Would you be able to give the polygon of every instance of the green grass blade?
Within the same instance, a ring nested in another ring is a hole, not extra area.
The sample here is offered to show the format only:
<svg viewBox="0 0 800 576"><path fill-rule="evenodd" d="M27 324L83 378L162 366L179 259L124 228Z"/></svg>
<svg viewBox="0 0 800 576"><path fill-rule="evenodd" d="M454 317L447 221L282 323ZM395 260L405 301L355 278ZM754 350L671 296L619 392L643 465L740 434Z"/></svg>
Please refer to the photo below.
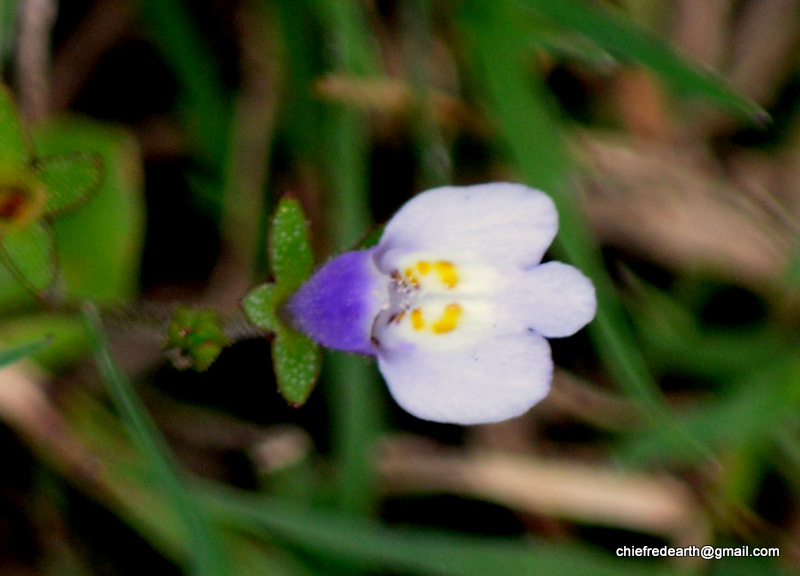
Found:
<svg viewBox="0 0 800 576"><path fill-rule="evenodd" d="M3 368L21 360L37 352L46 346L51 342L52 338L48 337L39 339L9 347L0 350L0 368Z"/></svg>
<svg viewBox="0 0 800 576"><path fill-rule="evenodd" d="M178 465L173 459L165 441L129 382L118 369L113 359L101 326L98 312L93 306L87 305L84 312L92 341L92 347L96 363L107 386L113 402L128 433L137 449L146 457L157 481L183 521L187 533L191 554L191 574L198 576L217 576L229 573L228 563L222 551L219 534L215 532L205 513L190 496L185 485L185 479Z"/></svg>
<svg viewBox="0 0 800 576"><path fill-rule="evenodd" d="M372 463L374 443L379 433L381 405L377 393L377 383L374 368L362 358L351 355L329 353L326 374L331 385L334 450L340 472L337 498L341 509L368 515L375 507L375 475ZM325 109L324 135L320 153L331 195L329 204L334 208L329 217L331 244L337 249L351 249L370 228L368 197L368 154L369 132L365 119L355 112L341 108L330 106ZM378 58L362 12L356 3L333 0L318 0L319 18L338 49L331 66L336 70L355 75L378 74Z"/></svg>
<svg viewBox="0 0 800 576"><path fill-rule="evenodd" d="M591 574L600 576L653 575L669 573L656 564L642 564L629 559L620 560L585 547L532 542L520 539L486 538L420 528L391 528L374 521L345 515L308 510L290 502L254 496L232 490L204 489L196 495L220 520L237 526L258 537L276 537L305 551L322 556L326 559L378 573L400 573L447 576L517 576L555 574L562 576Z"/></svg>
<svg viewBox="0 0 800 576"><path fill-rule="evenodd" d="M16 32L17 26L17 0L0 0L0 69L3 69L9 61L15 50L15 43L17 36Z"/></svg>
<svg viewBox="0 0 800 576"><path fill-rule="evenodd" d="M177 76L183 101L186 124L194 140L198 143L201 157L221 174L228 157L229 135L232 112L231 98L224 86L218 69L215 65L216 58L192 19L191 14L181 1L175 0L162 0L157 2L147 1L136 2L138 9L153 35L164 59Z"/></svg>
<svg viewBox="0 0 800 576"><path fill-rule="evenodd" d="M565 257L593 280L597 291L598 313L588 329L602 358L629 397L639 402L649 414L652 422L664 425L677 433L676 424L666 410L661 393L635 343L624 311L605 268L598 249L591 238L585 218L570 189L572 167L557 118L558 112L548 99L541 78L531 77L522 58L525 32L517 25L522 19L518 13L519 4L512 0L500 0L490 3L473 0L465 3L461 19L468 38L472 39L474 58L478 68L476 82L486 90L490 111L499 123L504 140L518 164L526 182L549 193L558 207L560 228L555 246ZM675 437L695 446L695 450L706 450L679 432Z"/></svg>
<svg viewBox="0 0 800 576"><path fill-rule="evenodd" d="M557 205L560 219L560 228L556 242L568 259L591 277L597 289L599 303L597 317L594 322L599 341L604 342L608 360L622 376L622 384L632 396L653 400L657 395L656 386L641 367L624 369L626 358L635 357L637 353L629 338L623 325L621 308L580 209L569 191L569 179L572 168L557 119L557 112L548 100L541 79L530 78L520 56L521 30L513 24L514 13L507 0L489 4L472 1L462 20L474 39L473 46L479 77L475 80L486 88L490 111L499 121L503 136L528 183L547 192Z"/></svg>
<svg viewBox="0 0 800 576"><path fill-rule="evenodd" d="M725 395L685 411L682 417L682 426L694 437L700 439L703 443L727 454L733 453L751 446L767 446L777 437L779 431L790 427L800 402L800 360L791 356L776 356L771 363L754 369L738 378ZM622 446L619 455L623 460L636 463L669 462L696 463L698 454L675 442L668 429L654 429L635 433L635 437Z"/></svg>
<svg viewBox="0 0 800 576"><path fill-rule="evenodd" d="M670 46L638 25L619 10L593 5L583 0L519 0L562 28L581 34L620 59L637 62L649 68L682 94L698 96L722 106L739 115L759 123L769 122L769 115L756 103L730 87L720 75L698 63L694 63L682 57Z"/></svg>

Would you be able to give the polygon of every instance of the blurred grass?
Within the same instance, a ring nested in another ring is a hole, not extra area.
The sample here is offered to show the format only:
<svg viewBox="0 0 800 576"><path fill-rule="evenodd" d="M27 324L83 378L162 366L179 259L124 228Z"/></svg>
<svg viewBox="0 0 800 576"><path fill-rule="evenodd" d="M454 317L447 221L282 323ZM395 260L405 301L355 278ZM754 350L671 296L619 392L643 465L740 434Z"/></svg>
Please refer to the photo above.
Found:
<svg viewBox="0 0 800 576"><path fill-rule="evenodd" d="M50 338L45 337L40 339L4 348L0 350L0 368L5 367L21 360L47 346L50 342Z"/></svg>
<svg viewBox="0 0 800 576"><path fill-rule="evenodd" d="M178 108L182 113L182 120L201 166L201 171L194 181L198 200L213 214L220 219L223 202L217 192L227 176L231 147L230 142L233 105L230 92L224 85L216 55L209 47L203 35L192 19L192 14L180 0L166 0L159 2L137 1L135 6L159 49L162 57L175 75L178 81L180 102Z"/></svg>
<svg viewBox="0 0 800 576"><path fill-rule="evenodd" d="M381 413L375 368L359 357L330 351L326 355L327 366L325 374L331 400L331 430L334 454L339 475L337 482L337 507L348 513L371 514L376 510L376 474L373 455L381 424ZM324 182L329 189L326 224L330 246L336 251L352 248L371 226L368 202L368 152L369 136L366 120L360 113L334 106L327 106L320 121L321 144L319 154ZM356 3L333 0L317 0L314 6L324 31L330 38L330 68L358 76L379 74L377 60L363 14Z"/></svg>
<svg viewBox="0 0 800 576"><path fill-rule="evenodd" d="M730 88L719 75L682 57L669 45L608 4L566 0L469 0L447 7L421 0L401 3L391 24L372 6L335 0L254 3L262 17L274 19L264 33L275 34L273 93L277 105L263 160L274 173L248 197L268 200L266 191L295 187L324 237L318 243L324 257L353 247L371 230L371 201L400 202L373 188L371 168L378 139L408 139L415 191L456 180L462 167L452 165L454 136L442 128L430 96L440 90L433 62L438 40L450 42L463 93L474 100L463 103L482 128L474 137L507 177L518 178L551 194L558 208L561 228L553 251L591 276L598 291L599 311L588 332L603 366L591 366L592 387L611 379L645 417L627 433L593 436L591 456L643 470L653 467L700 478L692 487L713 502L697 504L713 523L709 544L731 541L764 542L731 518L741 509L757 509L765 481L776 471L789 484L792 498L800 491L800 430L796 416L800 403L800 377L794 319L767 315L763 323L735 328L706 327L700 310L675 288L656 288L628 274L626 299L621 298L578 198L573 124L555 98L542 64L541 49L556 60L575 60L588 67L638 62L681 96L691 96L755 122L767 118L760 106ZM518 538L479 537L453 531L391 526L377 519L384 494L376 468L376 442L391 431L386 415L374 366L365 359L329 352L324 373L330 457L304 453L303 469L265 473L260 492L230 489L219 482L197 482L185 473L110 352L107 338L91 306L87 312L93 354L117 413L112 416L85 397L69 413L69 426L100 447L108 467L100 477L117 499L113 505L93 484L83 488L108 506L161 553L191 574L306 574L374 572L476 576L480 574L665 574L705 572L700 568L614 558L576 527L551 518L526 518L528 531L549 534ZM237 165L230 137L247 127L232 125L233 93L224 85L220 65L187 2L137 2L139 17L179 84L178 110L202 179L195 198L216 210L237 198L228 187ZM87 208L88 223L64 223L64 280L77 297L132 299L143 225L132 161L102 127L92 136L79 123L60 128L79 148L100 149L109 170L101 208ZM33 312L8 279L0 276L0 293L22 316L3 319L0 337L27 343L0 351L0 365L41 350L49 340L29 341L48 331L61 334L50 348L72 363L85 345L86 332L74 333L74 319L44 308ZM347 100L321 99L314 86L328 72L344 79L399 79L408 85L410 100L401 135L379 133L372 113ZM669 405L661 385L674 373L690 382L691 406ZM781 573L778 565L717 562L708 573ZM103 237L106 263L86 269L82 255ZM262 227L262 204L256 201L241 211L251 230ZM607 537L624 545L641 535L625 534ZM0 21L0 51L11 26ZM545 447L566 446L565 458L581 452L566 442ZM705 476L708 464L717 471L713 484ZM228 375L217 393L237 379ZM92 209L117 219L92 217Z"/></svg>
<svg viewBox="0 0 800 576"><path fill-rule="evenodd" d="M747 120L762 124L770 122L769 115L755 102L735 90L718 74L698 64L691 63L662 41L644 30L622 11L609 5L595 6L580 0L566 0L555 2L548 0L518 0L558 26L577 33L596 44L621 60L637 62L651 70L683 96L696 96L711 103L716 104L742 116Z"/></svg>
<svg viewBox="0 0 800 576"><path fill-rule="evenodd" d="M598 304L597 316L588 328L599 352L627 394L642 405L650 416L673 431L675 427L665 409L660 392L633 340L625 314L575 197L571 181L573 171L555 109L548 100L542 80L526 71L521 58L524 53L525 37L519 23L523 20L518 3L513 0L503 0L494 3L467 2L463 20L473 43L474 59L478 66L474 82L486 87L486 95L502 129L505 141L526 182L549 193L555 202L559 212L560 227L555 246L575 265L593 280L597 292ZM682 433L679 438L707 454L707 450Z"/></svg>
<svg viewBox="0 0 800 576"><path fill-rule="evenodd" d="M198 576L220 576L231 573L230 562L223 553L220 535L210 523L205 514L190 497L180 467L173 457L158 429L139 400L130 384L114 363L96 308L89 305L84 311L92 339L92 348L98 368L105 381L120 418L134 444L147 461L155 482L162 490L176 510L187 536L187 550L190 558L189 573Z"/></svg>
<svg viewBox="0 0 800 576"><path fill-rule="evenodd" d="M17 8L17 0L0 0L0 67L4 67L8 62L12 53L16 26L15 27L16 20L14 16Z"/></svg>
<svg viewBox="0 0 800 576"><path fill-rule="evenodd" d="M342 565L372 570L389 570L393 573L434 574L445 576L518 576L551 573L566 575L589 573L608 576L626 574L656 575L669 573L664 568L608 558L579 546L557 545L499 538L482 538L415 528L390 528L378 522L319 511L313 512L288 502L224 490L213 486L200 491L198 495L218 517L237 524L254 536L268 532L294 546L329 558Z"/></svg>

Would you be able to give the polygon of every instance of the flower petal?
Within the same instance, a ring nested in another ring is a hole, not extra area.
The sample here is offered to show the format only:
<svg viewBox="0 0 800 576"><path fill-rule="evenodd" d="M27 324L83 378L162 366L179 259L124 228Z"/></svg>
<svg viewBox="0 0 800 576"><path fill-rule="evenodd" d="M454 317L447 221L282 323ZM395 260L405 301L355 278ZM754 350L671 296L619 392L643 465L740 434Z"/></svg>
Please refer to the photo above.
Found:
<svg viewBox="0 0 800 576"><path fill-rule="evenodd" d="M399 405L413 415L424 420L465 425L500 421L520 415L544 397L549 390L553 367L549 345L543 337L530 331L522 331L475 342L473 346L450 349L432 349L399 341L397 346L382 342L378 352L378 364L392 395Z"/></svg>
<svg viewBox="0 0 800 576"><path fill-rule="evenodd" d="M558 225L558 216L552 200L545 193L520 184L504 183L492 183L465 187L441 187L420 194L404 205L388 223L383 234L376 259L379 268L387 273L391 272L393 252L434 251L445 257L458 256L461 260L525 268L537 264L555 236Z"/></svg>
<svg viewBox="0 0 800 576"><path fill-rule="evenodd" d="M388 292L388 278L380 274L374 265L372 249L344 253L328 262L319 270L288 300L285 309L297 328L323 346L344 351L375 355L375 350L370 339L372 324L383 304L383 299Z"/></svg>
<svg viewBox="0 0 800 576"><path fill-rule="evenodd" d="M540 265L533 269L514 275L514 280L499 297L497 301L502 308L498 315L511 319L515 318L519 325L529 328L546 337L550 338L571 336L591 321L595 316L597 304L594 286L591 281L575 267L556 261Z"/></svg>

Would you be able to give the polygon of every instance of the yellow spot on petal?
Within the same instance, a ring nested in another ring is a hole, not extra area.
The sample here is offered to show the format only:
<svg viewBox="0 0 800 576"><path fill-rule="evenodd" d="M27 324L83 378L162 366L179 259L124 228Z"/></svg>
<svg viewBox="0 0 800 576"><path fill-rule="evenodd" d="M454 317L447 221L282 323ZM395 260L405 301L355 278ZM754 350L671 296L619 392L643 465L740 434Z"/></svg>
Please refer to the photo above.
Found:
<svg viewBox="0 0 800 576"><path fill-rule="evenodd" d="M409 267L405 269L404 274L408 282L415 287L419 287L419 281L414 273L413 269Z"/></svg>
<svg viewBox="0 0 800 576"><path fill-rule="evenodd" d="M425 275L431 270L431 266L430 262L425 261L421 261L417 263L417 268L419 271L420 275Z"/></svg>
<svg viewBox="0 0 800 576"><path fill-rule="evenodd" d="M446 261L439 261L435 263L435 269L441 281L449 288L454 288L457 284L459 279L457 269L455 265Z"/></svg>
<svg viewBox="0 0 800 576"><path fill-rule="evenodd" d="M440 319L432 325L432 331L436 334L441 334L450 332L456 329L462 313L462 307L458 304L450 304L445 309Z"/></svg>
<svg viewBox="0 0 800 576"><path fill-rule="evenodd" d="M411 316L411 322L414 329L418 331L423 329L425 324L423 318L421 309L417 308L412 311Z"/></svg>

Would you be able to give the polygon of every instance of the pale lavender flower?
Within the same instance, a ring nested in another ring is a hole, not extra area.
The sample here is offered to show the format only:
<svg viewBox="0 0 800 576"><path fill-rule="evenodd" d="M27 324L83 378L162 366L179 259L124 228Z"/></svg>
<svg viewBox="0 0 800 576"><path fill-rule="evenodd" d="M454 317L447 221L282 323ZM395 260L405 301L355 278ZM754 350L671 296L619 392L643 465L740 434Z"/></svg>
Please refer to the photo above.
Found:
<svg viewBox="0 0 800 576"><path fill-rule="evenodd" d="M467 187L443 187L424 192L412 199L389 221L378 244L370 249L344 253L325 264L287 303L286 310L297 328L326 347L375 356L391 393L401 407L423 420L461 424L494 422L520 415L548 394L554 365L546 338L571 336L593 319L596 309L595 290L590 280L574 267L558 262L540 263L558 228L558 216L552 200L543 192L518 184L494 183Z"/></svg>

